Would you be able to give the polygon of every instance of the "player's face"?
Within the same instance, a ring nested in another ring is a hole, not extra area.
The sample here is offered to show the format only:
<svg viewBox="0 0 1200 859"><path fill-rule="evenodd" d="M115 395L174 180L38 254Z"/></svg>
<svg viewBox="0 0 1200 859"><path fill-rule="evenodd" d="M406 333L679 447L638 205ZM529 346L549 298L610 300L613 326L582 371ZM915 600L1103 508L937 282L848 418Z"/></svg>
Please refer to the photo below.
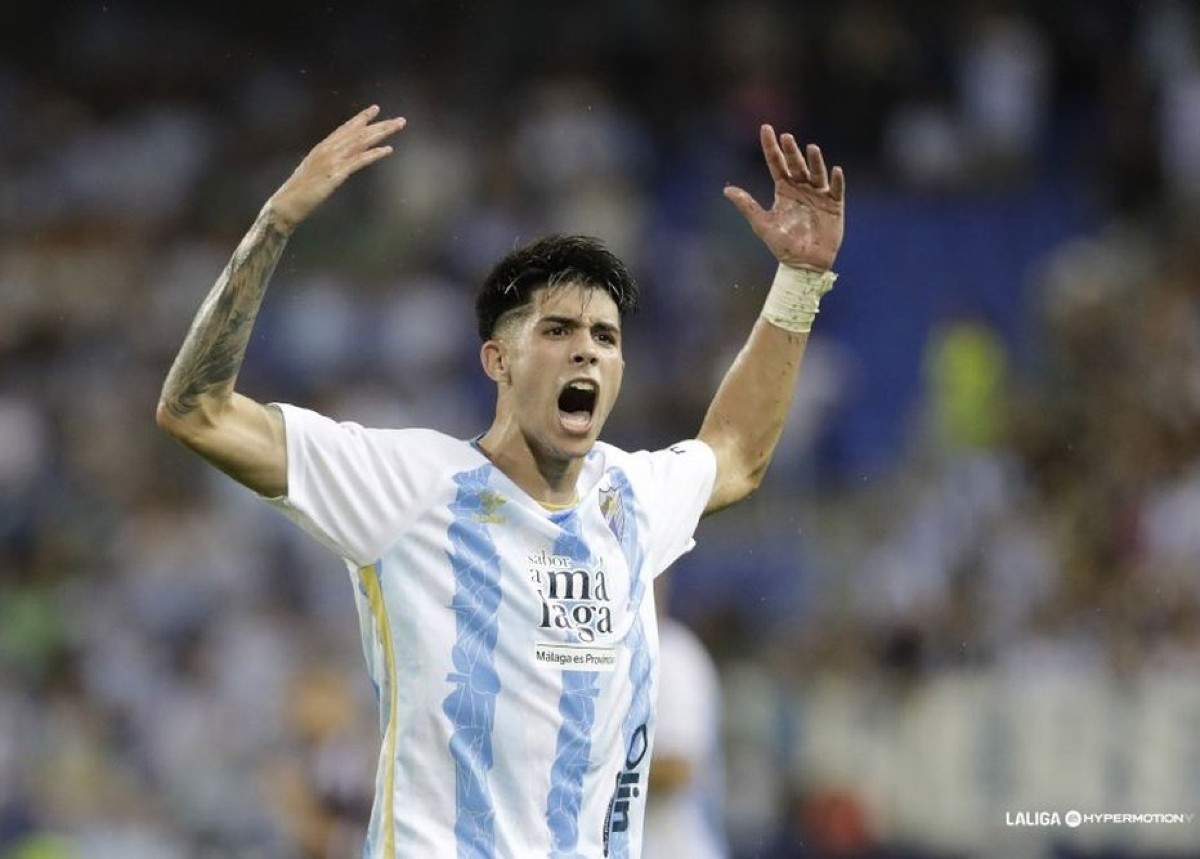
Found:
<svg viewBox="0 0 1200 859"><path fill-rule="evenodd" d="M620 387L624 370L619 312L612 298L601 289L567 285L537 290L532 297L530 310L518 323L510 339L509 381L516 418L527 441L536 452L562 459L582 457L591 449L612 408Z"/></svg>

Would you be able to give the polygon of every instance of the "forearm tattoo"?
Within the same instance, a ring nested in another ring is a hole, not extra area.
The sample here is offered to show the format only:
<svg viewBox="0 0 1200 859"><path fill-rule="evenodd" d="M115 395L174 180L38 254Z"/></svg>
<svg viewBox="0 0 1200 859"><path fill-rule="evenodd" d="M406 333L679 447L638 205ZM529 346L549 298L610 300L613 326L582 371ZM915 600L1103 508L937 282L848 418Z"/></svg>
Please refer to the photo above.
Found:
<svg viewBox="0 0 1200 859"><path fill-rule="evenodd" d="M252 329L270 278L281 256L288 237L263 213L242 241L198 312L164 384L161 401L172 414L182 417L194 411L205 396L212 394L227 395L231 393L248 345Z"/></svg>

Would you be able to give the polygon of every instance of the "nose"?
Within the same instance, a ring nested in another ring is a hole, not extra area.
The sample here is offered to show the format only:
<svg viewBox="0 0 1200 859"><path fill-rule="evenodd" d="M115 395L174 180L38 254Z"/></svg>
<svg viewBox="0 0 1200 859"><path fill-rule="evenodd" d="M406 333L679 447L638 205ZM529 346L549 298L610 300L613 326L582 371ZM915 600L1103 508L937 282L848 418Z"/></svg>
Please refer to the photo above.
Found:
<svg viewBox="0 0 1200 859"><path fill-rule="evenodd" d="M581 332L582 336L576 338L571 355L571 360L574 365L580 366L596 364L599 356L594 343L590 335L586 332Z"/></svg>

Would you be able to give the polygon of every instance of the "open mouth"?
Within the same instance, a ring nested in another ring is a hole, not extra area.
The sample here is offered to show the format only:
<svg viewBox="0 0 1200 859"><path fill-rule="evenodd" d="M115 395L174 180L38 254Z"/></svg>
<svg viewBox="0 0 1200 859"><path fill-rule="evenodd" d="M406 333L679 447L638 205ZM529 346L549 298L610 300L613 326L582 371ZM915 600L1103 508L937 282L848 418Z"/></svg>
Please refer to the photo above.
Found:
<svg viewBox="0 0 1200 859"><path fill-rule="evenodd" d="M590 426L596 404L598 389L595 383L587 380L577 380L568 383L559 394L558 407L561 421L566 429L574 431L586 431Z"/></svg>

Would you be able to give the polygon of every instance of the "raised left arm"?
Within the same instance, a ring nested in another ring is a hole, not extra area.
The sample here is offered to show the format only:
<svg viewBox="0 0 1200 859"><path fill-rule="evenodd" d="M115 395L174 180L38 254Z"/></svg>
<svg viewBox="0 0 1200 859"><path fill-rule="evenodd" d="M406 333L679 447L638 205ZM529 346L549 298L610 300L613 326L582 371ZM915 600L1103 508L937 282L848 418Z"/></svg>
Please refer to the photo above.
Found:
<svg viewBox="0 0 1200 859"><path fill-rule="evenodd" d="M705 513L711 513L744 499L760 485L783 429L811 327L821 296L831 288L835 275L830 271L843 238L845 181L840 167L828 171L818 146L810 143L803 153L792 134L777 136L771 126L763 125L760 134L764 157L774 182L774 200L771 209L765 211L744 189L729 186L724 192L780 263L762 312L747 341L721 383L697 436L714 450L717 461L716 479Z"/></svg>

